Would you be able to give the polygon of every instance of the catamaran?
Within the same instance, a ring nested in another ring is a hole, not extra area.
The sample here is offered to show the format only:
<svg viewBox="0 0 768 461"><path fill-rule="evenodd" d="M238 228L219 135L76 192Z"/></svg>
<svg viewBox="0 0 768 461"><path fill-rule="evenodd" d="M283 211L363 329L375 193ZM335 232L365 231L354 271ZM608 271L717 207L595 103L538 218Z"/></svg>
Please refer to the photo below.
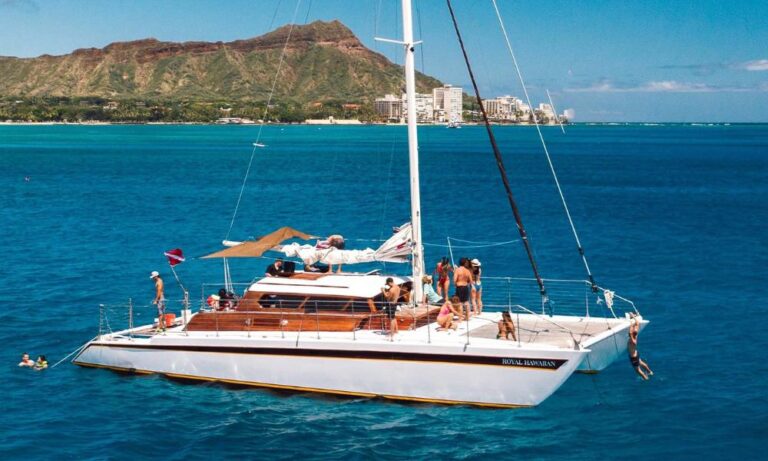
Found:
<svg viewBox="0 0 768 461"><path fill-rule="evenodd" d="M425 270L421 225L418 142L416 119L414 52L411 0L402 0L403 39L396 42L404 48L410 180L411 218L377 249L349 250L332 238L324 239L286 226L258 239L243 242L225 241L225 248L205 257L224 260L226 292L243 290L239 299L210 297L193 313L186 295L178 318L158 317L156 323L133 327L132 307L128 309L128 328L115 331L109 327L112 309L101 305L99 335L84 345L72 361L77 365L140 373L156 373L167 377L312 392L426 402L501 407L535 406L551 395L576 371L599 371L627 352L623 336L632 321L644 322L630 301L596 285L594 281L542 280L534 267L535 278L482 278L487 294L484 312L459 319L454 328L441 328L436 320L442 306L421 302ZM266 252L277 252L287 260L277 276L264 276L239 287L230 282L229 259L262 257ZM370 272L317 272L317 263L346 266L377 261L410 263L410 275L402 276ZM389 282L402 289L403 297L388 300L382 287ZM513 340L500 335L500 322L513 321ZM518 226L525 243L524 229ZM399 332L392 335L394 324Z"/></svg>

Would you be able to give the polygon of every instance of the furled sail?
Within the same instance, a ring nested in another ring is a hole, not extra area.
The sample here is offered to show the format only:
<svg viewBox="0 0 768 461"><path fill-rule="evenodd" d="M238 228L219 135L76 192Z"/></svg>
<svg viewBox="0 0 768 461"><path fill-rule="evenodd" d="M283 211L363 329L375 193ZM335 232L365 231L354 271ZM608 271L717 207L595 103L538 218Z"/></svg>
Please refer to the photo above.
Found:
<svg viewBox="0 0 768 461"><path fill-rule="evenodd" d="M307 265L319 262L327 264L352 264L379 261L386 262L396 262L401 263L406 262L411 253L412 237L412 230L409 222L398 228L394 235L387 240L376 250L369 248L362 250L347 250L325 244L327 242L319 242L315 246L311 245L295 243L282 246L279 250L289 257L298 257Z"/></svg>

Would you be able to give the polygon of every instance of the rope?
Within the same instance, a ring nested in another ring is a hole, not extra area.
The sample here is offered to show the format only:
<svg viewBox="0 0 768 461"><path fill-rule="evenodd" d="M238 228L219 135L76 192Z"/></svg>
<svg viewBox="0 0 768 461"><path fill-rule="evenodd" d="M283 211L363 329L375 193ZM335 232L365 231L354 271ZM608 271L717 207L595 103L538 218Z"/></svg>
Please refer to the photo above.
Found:
<svg viewBox="0 0 768 461"><path fill-rule="evenodd" d="M461 248L465 249L482 248L501 246L519 242L519 239L504 242L500 242L496 243L479 245L446 245L430 243L423 242L423 245L428 246L434 247L449 248ZM450 243L450 237L449 240Z"/></svg>
<svg viewBox="0 0 768 461"><path fill-rule="evenodd" d="M452 7L451 0L446 0L454 28L463 56L479 107L493 152L501 179L504 186L510 207L511 207L521 240L525 249L534 275L538 284L542 300L546 301L548 298L542 277L540 275L531 244L528 238L527 233L523 225L522 218L512 192L502 155L499 148L485 108L482 103L482 99L478 87L460 31L458 23Z"/></svg>
<svg viewBox="0 0 768 461"><path fill-rule="evenodd" d="M453 257L452 246L450 240L450 238L447 238L448 245L447 246L449 250L449 253L451 261L451 265L454 266L455 266L454 255Z"/></svg>
<svg viewBox="0 0 768 461"><path fill-rule="evenodd" d="M281 53L276 73L272 83L271 90L264 111L264 113L250 157L244 178L241 186L236 205L225 239L228 240L235 221L253 162L256 152L259 147L263 129L276 86L281 70L288 44L295 25L295 21L299 8L301 4L301 0L297 0L289 30Z"/></svg>
<svg viewBox="0 0 768 461"><path fill-rule="evenodd" d="M89 341L84 344L68 354L68 355L60 360L52 366L51 365L50 369L54 368L66 360L73 355L80 352L81 351L91 342Z"/></svg>
<svg viewBox="0 0 768 461"><path fill-rule="evenodd" d="M557 175L537 118L534 111L532 112L535 126L557 189L575 240L577 244L577 248L586 270L593 291L597 292L597 286L587 261L585 254L572 218ZM513 61L517 74L522 86L529 107L533 108L529 94L505 27L499 10L497 5L496 0L492 0L495 11L509 51Z"/></svg>

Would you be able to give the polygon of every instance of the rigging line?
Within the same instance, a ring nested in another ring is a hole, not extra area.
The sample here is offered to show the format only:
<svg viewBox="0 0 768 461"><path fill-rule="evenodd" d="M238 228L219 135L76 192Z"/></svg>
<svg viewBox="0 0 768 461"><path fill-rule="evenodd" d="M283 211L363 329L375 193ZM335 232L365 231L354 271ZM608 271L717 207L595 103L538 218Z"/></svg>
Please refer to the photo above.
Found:
<svg viewBox="0 0 768 461"><path fill-rule="evenodd" d="M380 229L380 237L381 241L385 241L384 236L385 222L387 218L387 213L391 191L390 189L393 172L394 159L398 137L398 130L394 129L391 132L390 155L385 193L382 209L382 215ZM378 31L378 19L381 9L381 0L378 1L376 13L376 31ZM398 11L395 7L395 25L399 31ZM393 61L396 65L399 60L399 54L395 54ZM400 89L405 85L404 76L399 81L401 84L399 88ZM375 41L378 47L379 41ZM373 36L378 36L378 32L377 33Z"/></svg>
<svg viewBox="0 0 768 461"><path fill-rule="evenodd" d="M504 242L500 242L492 244L476 245L451 245L451 248L461 248L465 249L476 248L481 248L501 246L519 242L519 238L514 240ZM446 248L449 246L447 245L433 243L430 243L422 242L426 246Z"/></svg>
<svg viewBox="0 0 768 461"><path fill-rule="evenodd" d="M446 0L447 4L455 30L473 87L478 105L480 109L494 154L499 172L516 222L519 233L524 246L541 294L544 303L548 300L543 280L540 275L528 237L522 222L522 219L518 208L513 196L501 153L499 149L485 109L479 91L461 35L457 21L451 4L451 0Z"/></svg>
<svg viewBox="0 0 768 461"><path fill-rule="evenodd" d="M585 253L579 238L558 178L539 124L538 119L532 110L535 126L541 143L557 189L574 237L577 244L577 248L586 270L593 292L597 292L597 285L595 281L586 258ZM513 61L517 74L522 86L529 107L533 108L522 74L497 5L496 0L492 0L495 11L509 51Z"/></svg>
<svg viewBox="0 0 768 461"><path fill-rule="evenodd" d="M482 241L475 241L465 240L453 237L447 237L454 241L465 242L463 243L482 244L488 244L492 245L499 244L500 242ZM519 239L515 239L517 240L512 240L515 241L519 241ZM505 242L501 242L502 243L507 243Z"/></svg>
<svg viewBox="0 0 768 461"><path fill-rule="evenodd" d="M548 89L546 89L546 91L554 116L560 127L563 134L565 134L564 126L563 125L562 120L558 117L556 108L551 97L551 95Z"/></svg>
<svg viewBox="0 0 768 461"><path fill-rule="evenodd" d="M268 29L270 31L272 30L276 17L281 5L282 1L283 0L278 0L276 7L270 22Z"/></svg>
<svg viewBox="0 0 768 461"><path fill-rule="evenodd" d="M415 2L417 22L418 26L419 35L419 39L423 41L423 35L421 18L421 14L419 6L420 2L417 0ZM425 62L424 43L422 42L420 48L419 46L419 51L421 63L421 72L425 74Z"/></svg>
<svg viewBox="0 0 768 461"><path fill-rule="evenodd" d="M378 37L378 30L379 20L381 8L381 4L382 0L374 0L374 37ZM377 52L379 47L378 41L374 41L375 46L374 48Z"/></svg>
<svg viewBox="0 0 768 461"><path fill-rule="evenodd" d="M90 344L90 340L84 344L73 351L71 352L66 356L50 367L51 370L72 356L81 351L87 346ZM97 338L93 338L92 342L94 340Z"/></svg>
<svg viewBox="0 0 768 461"><path fill-rule="evenodd" d="M280 73L289 41L295 25L295 21L299 8L301 4L301 0L297 0L291 23L280 57L277 70L275 75L267 102L257 136L256 140L254 144L243 181L241 186L236 205L225 239L228 240L236 218L245 188L257 149L259 148L261 136L271 102Z"/></svg>

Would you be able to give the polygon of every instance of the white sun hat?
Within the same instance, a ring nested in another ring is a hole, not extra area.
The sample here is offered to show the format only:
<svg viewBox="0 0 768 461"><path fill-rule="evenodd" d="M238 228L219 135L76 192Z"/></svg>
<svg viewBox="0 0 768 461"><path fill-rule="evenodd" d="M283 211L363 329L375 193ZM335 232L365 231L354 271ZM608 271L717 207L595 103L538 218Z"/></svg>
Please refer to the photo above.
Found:
<svg viewBox="0 0 768 461"><path fill-rule="evenodd" d="M481 262L476 258L471 260L471 265L480 267L481 266Z"/></svg>
<svg viewBox="0 0 768 461"><path fill-rule="evenodd" d="M152 279L159 276L160 275L158 271L152 271L150 277L150 279Z"/></svg>

